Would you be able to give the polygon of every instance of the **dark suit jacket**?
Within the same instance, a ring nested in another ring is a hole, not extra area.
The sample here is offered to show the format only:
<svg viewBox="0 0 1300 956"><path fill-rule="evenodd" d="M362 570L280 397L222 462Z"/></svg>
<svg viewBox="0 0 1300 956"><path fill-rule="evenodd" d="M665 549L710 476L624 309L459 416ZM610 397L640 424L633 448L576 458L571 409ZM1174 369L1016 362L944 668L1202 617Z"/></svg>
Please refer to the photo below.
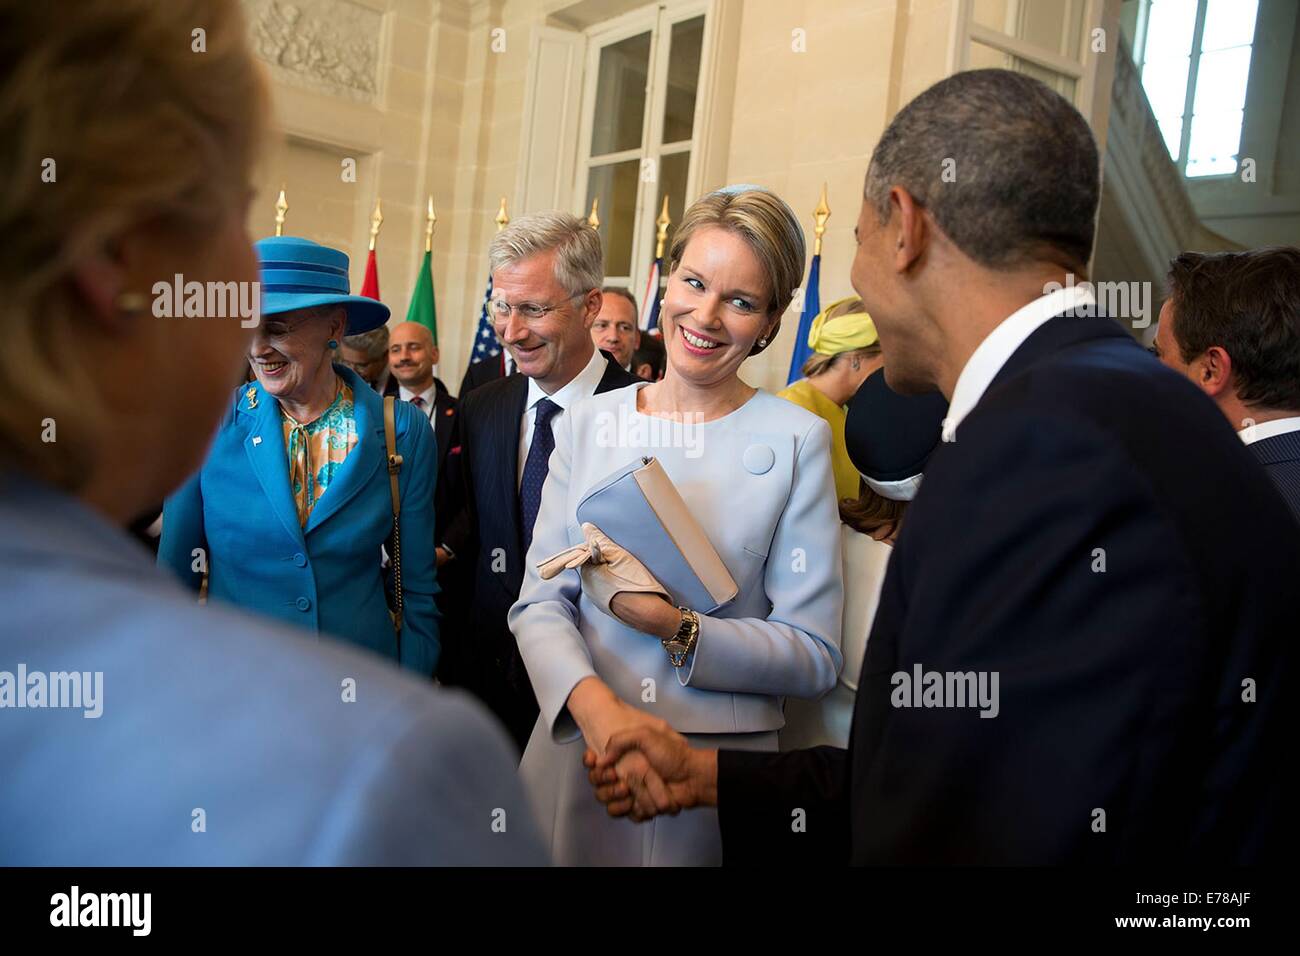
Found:
<svg viewBox="0 0 1300 956"><path fill-rule="evenodd" d="M507 726L522 750L537 718L538 707L514 639L507 625L507 613L518 597L522 582L524 557L517 483L520 422L525 412L529 379L518 373L483 384L462 400L457 416L457 440L460 446L463 504L456 524L448 531L447 540L463 567L472 568L473 592L467 626L455 636L461 643L450 651L448 667L438 676L446 683L461 684L480 696ZM603 352L607 365L596 391L604 392L638 382Z"/></svg>
<svg viewBox="0 0 1300 956"><path fill-rule="evenodd" d="M1014 353L950 443L935 450L892 555L864 662L848 750L821 748L776 756L723 751L718 760L720 819L726 862L980 863L991 864L1252 862L1283 852L1282 830L1293 806L1283 712L1294 698L1294 582L1300 567L1300 534L1261 470L1218 410L1183 378L1163 368L1110 319L1057 317L1042 326ZM998 716L982 719L975 708L893 707L894 675L918 665L926 671L999 674ZM806 833L791 832L795 808L805 811ZM1254 702L1243 701L1243 682L1255 682Z"/></svg>
<svg viewBox="0 0 1300 956"><path fill-rule="evenodd" d="M436 392L435 407L430 416L437 442L438 464L438 479L435 494L435 537L437 545L442 543L442 538L452 518L455 505L453 490L455 482L452 477L459 471L459 449L453 440L457 399L452 396L440 379L434 378ZM400 383L390 375L383 394L400 398Z"/></svg>
<svg viewBox="0 0 1300 956"><path fill-rule="evenodd" d="M1300 432L1290 432L1256 441L1248 447L1265 469L1295 517L1300 521Z"/></svg>
<svg viewBox="0 0 1300 956"><path fill-rule="evenodd" d="M496 356L473 362L468 366L463 377L459 393L459 397L462 401L471 391L482 385L505 376L504 351Z"/></svg>

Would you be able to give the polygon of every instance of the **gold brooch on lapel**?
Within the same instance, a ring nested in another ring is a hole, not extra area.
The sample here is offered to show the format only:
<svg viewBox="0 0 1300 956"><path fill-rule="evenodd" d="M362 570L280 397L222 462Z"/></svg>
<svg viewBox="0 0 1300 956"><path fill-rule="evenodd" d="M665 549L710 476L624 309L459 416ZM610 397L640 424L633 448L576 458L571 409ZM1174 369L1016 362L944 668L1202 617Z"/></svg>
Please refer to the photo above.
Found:
<svg viewBox="0 0 1300 956"><path fill-rule="evenodd" d="M258 405L257 392L256 388L250 386L246 392L246 397L249 409L255 409Z"/></svg>

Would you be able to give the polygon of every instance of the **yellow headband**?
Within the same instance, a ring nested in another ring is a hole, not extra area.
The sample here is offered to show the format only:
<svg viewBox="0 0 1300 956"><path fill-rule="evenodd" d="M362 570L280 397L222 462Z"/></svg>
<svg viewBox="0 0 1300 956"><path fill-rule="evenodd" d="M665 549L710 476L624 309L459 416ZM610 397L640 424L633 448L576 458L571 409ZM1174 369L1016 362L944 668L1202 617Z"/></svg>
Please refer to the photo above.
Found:
<svg viewBox="0 0 1300 956"><path fill-rule="evenodd" d="M814 320L808 336L808 346L814 351L829 356L873 345L878 341L878 335L873 321L867 312L851 312L833 315L837 310L854 301L856 297L849 297L832 303L820 312Z"/></svg>

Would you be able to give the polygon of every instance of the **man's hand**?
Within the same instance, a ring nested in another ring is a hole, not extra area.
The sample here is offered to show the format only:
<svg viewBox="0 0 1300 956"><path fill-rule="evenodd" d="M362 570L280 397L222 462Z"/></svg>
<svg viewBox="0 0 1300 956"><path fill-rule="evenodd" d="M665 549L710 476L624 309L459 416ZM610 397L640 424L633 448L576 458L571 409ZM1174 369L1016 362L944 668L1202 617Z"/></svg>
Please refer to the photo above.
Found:
<svg viewBox="0 0 1300 956"><path fill-rule="evenodd" d="M601 756L589 748L584 757L584 765L589 768L589 779L610 816L629 815L640 822L662 814L676 815L681 809L716 805L717 751L692 749L685 738L666 726L639 726L618 731L611 735Z"/></svg>

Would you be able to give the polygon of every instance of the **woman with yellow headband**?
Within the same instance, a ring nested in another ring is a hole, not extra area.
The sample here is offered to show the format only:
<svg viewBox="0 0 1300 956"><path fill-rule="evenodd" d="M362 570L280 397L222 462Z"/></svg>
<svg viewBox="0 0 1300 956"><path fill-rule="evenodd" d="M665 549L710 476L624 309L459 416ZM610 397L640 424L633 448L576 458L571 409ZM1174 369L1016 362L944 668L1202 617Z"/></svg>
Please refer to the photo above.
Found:
<svg viewBox="0 0 1300 956"><path fill-rule="evenodd" d="M782 390L778 395L812 412L827 421L832 431L831 452L837 499L858 498L860 477L849 457L845 442L845 406L868 376L884 364L875 326L859 298L849 297L832 303L815 317L807 342L813 353L802 368L803 378Z"/></svg>

